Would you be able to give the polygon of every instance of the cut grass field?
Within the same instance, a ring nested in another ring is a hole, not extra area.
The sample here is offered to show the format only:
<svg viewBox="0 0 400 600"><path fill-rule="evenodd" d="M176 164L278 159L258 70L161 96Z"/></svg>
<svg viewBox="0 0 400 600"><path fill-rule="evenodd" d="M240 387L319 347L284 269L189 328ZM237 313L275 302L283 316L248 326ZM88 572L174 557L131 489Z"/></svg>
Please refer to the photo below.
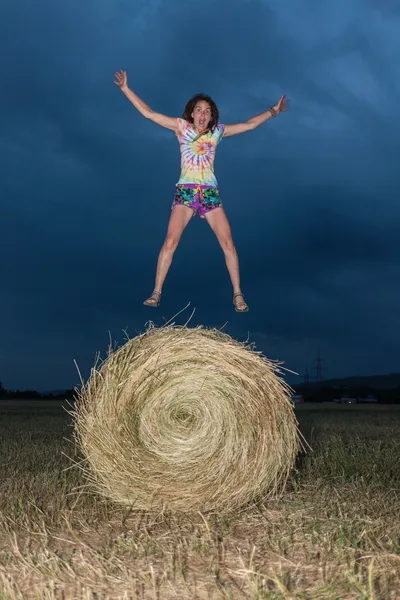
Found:
<svg viewBox="0 0 400 600"><path fill-rule="evenodd" d="M185 600L222 599L387 600L400 598L400 407L306 405L295 408L301 431L314 451L300 457L282 499L243 509L230 515L207 514L135 513L106 501L87 490L82 476L66 456L79 457L71 442L71 418L57 402L0 402L0 599L124 599Z"/></svg>

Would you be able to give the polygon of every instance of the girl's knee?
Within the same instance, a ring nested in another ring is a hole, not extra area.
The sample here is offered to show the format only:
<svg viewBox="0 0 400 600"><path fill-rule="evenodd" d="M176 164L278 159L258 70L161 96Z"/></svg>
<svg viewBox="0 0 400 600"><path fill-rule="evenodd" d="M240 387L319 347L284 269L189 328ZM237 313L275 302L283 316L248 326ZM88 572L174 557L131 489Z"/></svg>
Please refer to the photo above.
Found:
<svg viewBox="0 0 400 600"><path fill-rule="evenodd" d="M226 238L220 242L224 253L227 254L235 254L236 251L235 248L232 238Z"/></svg>
<svg viewBox="0 0 400 600"><path fill-rule="evenodd" d="M165 240L164 245L164 249L169 252L171 252L175 251L177 247L179 242L179 238L177 236L173 235L168 235Z"/></svg>

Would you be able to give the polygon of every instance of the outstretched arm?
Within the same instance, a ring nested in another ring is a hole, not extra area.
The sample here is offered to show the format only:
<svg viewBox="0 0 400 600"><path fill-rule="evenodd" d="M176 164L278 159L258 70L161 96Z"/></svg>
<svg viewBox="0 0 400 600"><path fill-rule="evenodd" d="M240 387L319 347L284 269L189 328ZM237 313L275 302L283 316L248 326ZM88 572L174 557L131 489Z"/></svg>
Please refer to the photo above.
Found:
<svg viewBox="0 0 400 600"><path fill-rule="evenodd" d="M177 127L177 118L169 117L154 111L130 89L129 90L126 71L121 70L115 74L116 81L113 81L121 90L128 99L145 118L149 119L163 127L176 131Z"/></svg>
<svg viewBox="0 0 400 600"><path fill-rule="evenodd" d="M277 104L266 111L265 112L251 118L248 121L231 125L225 125L224 137L238 134L246 132L254 129L260 125L265 122L273 116L275 116L281 112L287 112L288 101L284 94L280 99Z"/></svg>

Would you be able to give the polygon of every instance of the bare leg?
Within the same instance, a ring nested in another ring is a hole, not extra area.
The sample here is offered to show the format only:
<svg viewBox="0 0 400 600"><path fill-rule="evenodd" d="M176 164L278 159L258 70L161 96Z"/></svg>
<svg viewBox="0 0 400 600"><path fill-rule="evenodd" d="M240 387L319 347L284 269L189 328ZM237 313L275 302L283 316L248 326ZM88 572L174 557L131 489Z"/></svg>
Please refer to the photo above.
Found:
<svg viewBox="0 0 400 600"><path fill-rule="evenodd" d="M171 264L174 253L178 245L183 232L193 215L193 210L183 205L177 205L172 208L166 237L163 245L160 251L157 264L154 292L160 293L154 297L150 296L146 303L152 305L156 305L161 293L164 282Z"/></svg>
<svg viewBox="0 0 400 600"><path fill-rule="evenodd" d="M235 304L240 312L244 312L248 308L241 293L240 284L239 262L237 253L232 238L229 222L222 206L206 213L205 217L216 236L220 244L225 256L226 263L233 287L234 294L239 294L235 299Z"/></svg>

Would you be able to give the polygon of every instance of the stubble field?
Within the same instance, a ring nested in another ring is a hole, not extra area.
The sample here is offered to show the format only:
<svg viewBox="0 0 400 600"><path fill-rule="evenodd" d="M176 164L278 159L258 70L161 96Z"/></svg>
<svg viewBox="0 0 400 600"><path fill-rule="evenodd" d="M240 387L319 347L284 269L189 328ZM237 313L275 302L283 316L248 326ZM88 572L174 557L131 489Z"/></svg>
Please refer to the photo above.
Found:
<svg viewBox="0 0 400 600"><path fill-rule="evenodd" d="M295 407L300 429L314 451L300 457L283 498L223 516L216 514L155 514L136 513L114 505L90 493L78 468L71 468L69 456L79 461L79 455L71 442L71 418L58 402L8 402L0 401L0 599L146 599L163 600L244 599L387 600L400 598L400 407L307 405Z"/></svg>

